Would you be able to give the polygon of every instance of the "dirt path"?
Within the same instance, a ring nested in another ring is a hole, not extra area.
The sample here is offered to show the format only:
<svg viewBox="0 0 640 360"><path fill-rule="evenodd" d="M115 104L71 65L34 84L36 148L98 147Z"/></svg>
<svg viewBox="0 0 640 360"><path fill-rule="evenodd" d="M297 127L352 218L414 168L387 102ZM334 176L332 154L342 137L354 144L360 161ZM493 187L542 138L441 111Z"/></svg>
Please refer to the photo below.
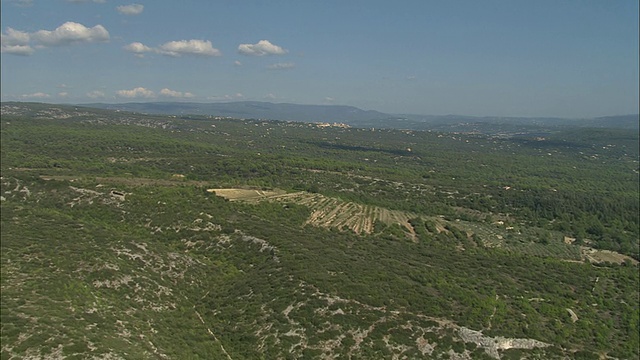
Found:
<svg viewBox="0 0 640 360"><path fill-rule="evenodd" d="M201 322L207 329L208 333L213 337L216 342L220 343L221 350L222 350L225 355L226 355L227 359L232 360L231 356L228 353L224 347L222 343L217 337L211 330L211 329L207 327L204 321L204 320L197 310L194 310L197 316Z"/></svg>

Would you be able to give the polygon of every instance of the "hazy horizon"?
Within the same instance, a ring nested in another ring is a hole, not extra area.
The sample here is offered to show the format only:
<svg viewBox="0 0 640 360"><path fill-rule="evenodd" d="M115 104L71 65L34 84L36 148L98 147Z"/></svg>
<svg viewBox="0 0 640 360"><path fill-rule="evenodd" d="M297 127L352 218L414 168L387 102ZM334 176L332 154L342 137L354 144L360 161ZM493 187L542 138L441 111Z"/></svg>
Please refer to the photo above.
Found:
<svg viewBox="0 0 640 360"><path fill-rule="evenodd" d="M112 101L89 101L73 103L60 101L32 100L2 100L3 104L12 102L21 103L36 103L57 105L70 106L85 106L90 107L95 104L112 105L143 104L189 104L206 105L244 103L252 102L279 105L312 106L330 106L356 108L363 111L369 111L378 112L386 115L405 116L426 116L441 117L454 116L476 118L529 118L533 119L538 118L553 118L571 120L583 120L602 118L624 116L640 116L640 112L630 113L613 113L601 116L587 117L572 117L550 116L502 116L491 114L468 114L446 113L437 114L435 113L396 113L386 112L375 109L360 108L349 104L318 104L298 103L258 100L201 101L177 100L168 100L158 99L145 101L141 99L130 99L132 100Z"/></svg>

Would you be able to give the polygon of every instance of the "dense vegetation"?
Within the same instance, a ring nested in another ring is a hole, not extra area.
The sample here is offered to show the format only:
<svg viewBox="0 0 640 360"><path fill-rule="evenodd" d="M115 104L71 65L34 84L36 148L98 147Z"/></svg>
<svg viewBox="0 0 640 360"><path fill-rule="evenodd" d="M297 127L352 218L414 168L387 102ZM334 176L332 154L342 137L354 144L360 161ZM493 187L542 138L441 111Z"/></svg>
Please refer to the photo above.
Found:
<svg viewBox="0 0 640 360"><path fill-rule="evenodd" d="M616 251L638 259L638 133L612 129L561 129L545 136L496 137L411 131L344 128L289 122L158 116L36 104L3 104L1 165L2 177L2 357L55 354L82 358L88 356L199 358L295 358L339 354L356 358L446 356L456 353L475 358L483 356L594 357L601 353L620 358L638 357L638 264L628 257L622 264L584 262L580 245ZM226 187L306 191L346 201L420 214L410 221L412 233L402 226L379 223L371 235L305 225L311 210L298 204L229 202L205 190ZM482 331L483 336L534 339L552 346L490 352L472 341L461 328ZM565 237L575 238L574 244L564 244ZM433 348L417 346L427 341Z"/></svg>

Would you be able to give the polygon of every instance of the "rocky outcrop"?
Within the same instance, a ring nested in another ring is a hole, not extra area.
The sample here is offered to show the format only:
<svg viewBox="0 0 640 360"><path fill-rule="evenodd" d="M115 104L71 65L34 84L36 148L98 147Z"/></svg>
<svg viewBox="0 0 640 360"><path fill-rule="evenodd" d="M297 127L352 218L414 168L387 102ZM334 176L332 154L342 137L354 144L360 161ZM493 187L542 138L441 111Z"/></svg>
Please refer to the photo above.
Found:
<svg viewBox="0 0 640 360"><path fill-rule="evenodd" d="M528 349L551 346L550 344L532 339L512 338L508 338L500 336L495 337L491 337L483 335L482 332L469 329L461 326L458 330L459 337L466 342L471 342L476 344L480 347L484 348L487 354L497 359L501 359L498 350L517 349Z"/></svg>

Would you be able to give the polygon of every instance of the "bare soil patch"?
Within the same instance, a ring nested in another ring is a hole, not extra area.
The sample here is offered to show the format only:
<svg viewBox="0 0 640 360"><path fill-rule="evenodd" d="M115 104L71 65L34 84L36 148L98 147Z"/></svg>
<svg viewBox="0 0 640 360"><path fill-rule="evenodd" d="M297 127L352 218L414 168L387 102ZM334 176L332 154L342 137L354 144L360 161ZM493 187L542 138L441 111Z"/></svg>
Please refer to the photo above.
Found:
<svg viewBox="0 0 640 360"><path fill-rule="evenodd" d="M638 261L626 255L615 252L608 250L600 250L582 246L581 249L582 254L585 259L590 262L595 263L609 262L612 263L621 264L625 262L626 260L630 261L633 265L637 265Z"/></svg>
<svg viewBox="0 0 640 360"><path fill-rule="evenodd" d="M275 196L284 194L286 192L279 190L270 190L268 191L252 189L208 189L207 191L216 195L222 197L231 201L258 201L263 199L270 198Z"/></svg>

